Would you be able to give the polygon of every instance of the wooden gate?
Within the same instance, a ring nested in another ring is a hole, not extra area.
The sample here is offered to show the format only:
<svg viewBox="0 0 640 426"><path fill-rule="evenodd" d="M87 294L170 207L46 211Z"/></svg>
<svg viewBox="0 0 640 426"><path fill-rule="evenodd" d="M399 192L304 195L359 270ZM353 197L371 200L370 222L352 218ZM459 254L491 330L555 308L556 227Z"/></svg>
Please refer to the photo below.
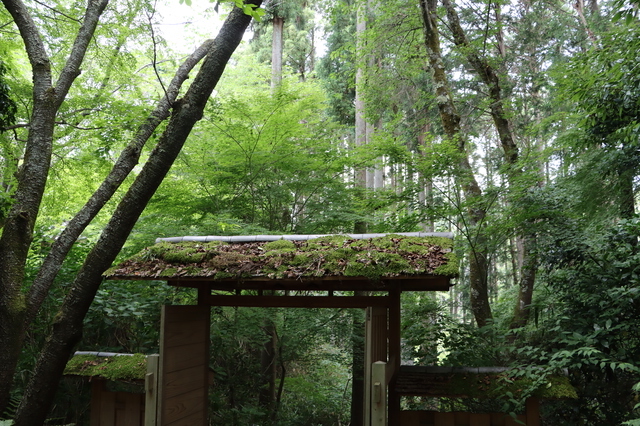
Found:
<svg viewBox="0 0 640 426"><path fill-rule="evenodd" d="M515 419L509 415L504 413L493 413L483 414L460 412L452 412L416 411L401 411L400 424L403 426L521 426L526 425L528 426L539 425L538 422L533 423L527 422L526 415L520 415Z"/></svg>

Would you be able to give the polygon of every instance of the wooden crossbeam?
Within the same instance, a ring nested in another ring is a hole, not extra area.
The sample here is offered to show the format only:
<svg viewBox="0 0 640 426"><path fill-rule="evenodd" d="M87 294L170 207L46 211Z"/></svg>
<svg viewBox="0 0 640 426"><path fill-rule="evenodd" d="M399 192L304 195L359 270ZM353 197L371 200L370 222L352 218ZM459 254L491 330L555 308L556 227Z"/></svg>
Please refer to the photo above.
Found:
<svg viewBox="0 0 640 426"><path fill-rule="evenodd" d="M378 307L387 307L390 299L386 296L272 296L236 295L205 295L199 295L199 304L207 304L211 306L257 307L309 308L355 308Z"/></svg>

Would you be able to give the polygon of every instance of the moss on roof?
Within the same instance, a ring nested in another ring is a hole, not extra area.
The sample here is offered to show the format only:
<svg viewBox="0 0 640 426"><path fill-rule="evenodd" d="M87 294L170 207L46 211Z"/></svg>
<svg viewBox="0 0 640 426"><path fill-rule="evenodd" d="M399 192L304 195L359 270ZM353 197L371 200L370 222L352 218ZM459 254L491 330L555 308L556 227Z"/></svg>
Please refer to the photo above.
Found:
<svg viewBox="0 0 640 426"><path fill-rule="evenodd" d="M363 239L355 239L342 235L328 236L302 241L279 240L270 242L228 243L220 241L202 242L159 242L104 273L107 278L150 279L190 278L225 279L252 278L291 279L303 277L321 277L334 276L379 278L406 275L436 275L454 277L458 271L458 262L452 250L452 239L434 236L420 237L391 234L382 237Z"/></svg>
<svg viewBox="0 0 640 426"><path fill-rule="evenodd" d="M144 380L146 372L146 356L143 354L134 354L130 356L121 355L108 357L89 355L74 355L68 362L64 371L65 375L73 375L95 377L100 377L109 380L122 380L126 381L137 380Z"/></svg>

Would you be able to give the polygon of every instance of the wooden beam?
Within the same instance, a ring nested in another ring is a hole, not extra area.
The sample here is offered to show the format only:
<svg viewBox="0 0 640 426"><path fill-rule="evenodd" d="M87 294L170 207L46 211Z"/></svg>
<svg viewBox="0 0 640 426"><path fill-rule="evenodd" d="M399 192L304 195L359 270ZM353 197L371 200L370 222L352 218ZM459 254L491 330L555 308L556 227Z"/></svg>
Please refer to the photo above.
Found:
<svg viewBox="0 0 640 426"><path fill-rule="evenodd" d="M203 303L207 303L211 306L257 307L309 308L352 308L385 307L389 305L389 298L385 296L252 296L244 295L240 296L234 295L211 295L202 297Z"/></svg>
<svg viewBox="0 0 640 426"><path fill-rule="evenodd" d="M296 290L319 291L388 291L398 289L402 291L448 291L451 285L449 277L425 275L421 276L407 276L382 278L374 281L364 277L301 277L293 279L277 279L255 278L219 280L195 279L190 278L184 279L177 278L168 280L168 285L193 288L207 288L211 290L233 290L237 289L270 290Z"/></svg>

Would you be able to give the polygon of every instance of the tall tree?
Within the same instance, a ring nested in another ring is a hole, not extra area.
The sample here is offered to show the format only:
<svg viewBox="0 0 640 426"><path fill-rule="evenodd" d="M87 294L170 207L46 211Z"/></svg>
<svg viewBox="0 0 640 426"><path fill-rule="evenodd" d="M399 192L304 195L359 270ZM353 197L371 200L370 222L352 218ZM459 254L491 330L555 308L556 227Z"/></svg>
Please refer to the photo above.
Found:
<svg viewBox="0 0 640 426"><path fill-rule="evenodd" d="M489 302L487 277L488 271L488 261L486 251L485 219L487 212L484 204L482 191L475 177L469 161L467 150L467 136L461 128L461 118L456 108L450 87L441 51L440 36L437 24L436 0L421 0L420 5L423 19L425 42L427 49L429 64L432 71L438 106L443 127L446 135L456 147L459 153L459 181L464 193L467 205L467 218L469 227L468 238L470 246L469 259L470 270L469 274L470 286L471 309L478 326L484 326L492 316Z"/></svg>
<svg viewBox="0 0 640 426"><path fill-rule="evenodd" d="M0 400L0 413L7 407L17 361L28 326L28 320L37 310L69 248L137 162L141 147L172 109L171 118L139 175L122 199L94 247L85 259L63 302L16 414L15 425L43 424L67 359L82 334L82 321L101 282L101 275L113 262L142 211L169 169L194 125L201 118L204 107L251 19L242 9L234 8L215 40L208 43L179 68L172 84L156 110L140 124L139 133L114 166L113 171L86 205L67 226L68 231L59 246L51 250L50 256L54 257L52 268L47 270L49 277L31 284L28 296L22 287L25 276L25 264L50 168L57 114L79 74L88 49L108 0L89 0L66 63L54 85L49 54L31 10L19 0L7 0L2 3L12 17L21 34L33 73L33 104L24 159L18 174L16 190L0 238ZM184 97L176 101L179 87L189 71L201 57L206 55L204 63ZM251 11L260 2L252 2L244 7Z"/></svg>

